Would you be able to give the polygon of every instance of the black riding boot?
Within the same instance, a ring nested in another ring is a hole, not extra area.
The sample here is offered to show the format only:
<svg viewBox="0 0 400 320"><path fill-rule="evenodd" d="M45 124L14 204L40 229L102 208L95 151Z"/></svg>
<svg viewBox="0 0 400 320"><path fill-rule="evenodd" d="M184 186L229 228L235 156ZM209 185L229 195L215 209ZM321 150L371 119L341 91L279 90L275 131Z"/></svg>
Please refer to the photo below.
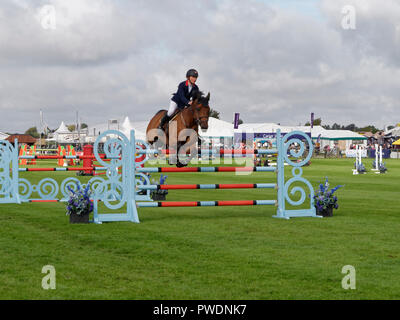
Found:
<svg viewBox="0 0 400 320"><path fill-rule="evenodd" d="M161 118L160 125L159 124L158 129L163 129L164 125L170 120L170 118L167 114L167 112L162 119Z"/></svg>

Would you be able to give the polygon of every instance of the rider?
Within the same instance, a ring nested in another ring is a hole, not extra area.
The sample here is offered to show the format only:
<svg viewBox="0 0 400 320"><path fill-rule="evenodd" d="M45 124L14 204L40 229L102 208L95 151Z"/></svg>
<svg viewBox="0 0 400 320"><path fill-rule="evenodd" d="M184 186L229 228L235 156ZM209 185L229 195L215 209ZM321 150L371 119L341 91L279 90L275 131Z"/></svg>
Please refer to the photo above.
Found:
<svg viewBox="0 0 400 320"><path fill-rule="evenodd" d="M174 93L171 99L170 104L168 111L161 120L160 124L157 128L162 129L165 124L169 121L176 110L178 108L181 110L187 106L189 106L193 103L190 101L191 93L199 90L198 86L195 83L198 77L198 73L195 69L191 69L187 71L186 76L187 80L182 82L178 85L178 89L176 93Z"/></svg>

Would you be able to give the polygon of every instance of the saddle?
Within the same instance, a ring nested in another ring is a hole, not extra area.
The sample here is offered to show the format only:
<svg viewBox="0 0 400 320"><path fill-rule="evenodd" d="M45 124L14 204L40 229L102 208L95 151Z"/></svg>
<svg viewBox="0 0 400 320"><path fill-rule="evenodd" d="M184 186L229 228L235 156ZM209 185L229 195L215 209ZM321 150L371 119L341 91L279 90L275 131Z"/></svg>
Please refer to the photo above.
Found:
<svg viewBox="0 0 400 320"><path fill-rule="evenodd" d="M168 121L164 124L163 129L166 134L168 134L169 124L171 121L175 120L184 109L180 110L181 109L177 109L172 115Z"/></svg>
<svg viewBox="0 0 400 320"><path fill-rule="evenodd" d="M177 109L172 115L170 118L170 120L168 122L169 125L169 122L175 120L175 118L185 109L179 110L181 109Z"/></svg>

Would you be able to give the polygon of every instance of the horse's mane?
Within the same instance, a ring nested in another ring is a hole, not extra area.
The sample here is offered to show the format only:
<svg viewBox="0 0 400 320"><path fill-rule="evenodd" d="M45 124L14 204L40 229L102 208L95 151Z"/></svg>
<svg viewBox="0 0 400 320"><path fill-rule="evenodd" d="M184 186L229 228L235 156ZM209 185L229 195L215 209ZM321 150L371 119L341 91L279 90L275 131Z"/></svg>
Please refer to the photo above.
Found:
<svg viewBox="0 0 400 320"><path fill-rule="evenodd" d="M159 110L156 114L157 115L161 113L161 112L165 112L167 110L164 109Z"/></svg>
<svg viewBox="0 0 400 320"><path fill-rule="evenodd" d="M205 97L203 92L199 90L193 90L192 94L191 92L191 98L192 96L193 100L197 100L198 102L204 106L208 106L208 99Z"/></svg>

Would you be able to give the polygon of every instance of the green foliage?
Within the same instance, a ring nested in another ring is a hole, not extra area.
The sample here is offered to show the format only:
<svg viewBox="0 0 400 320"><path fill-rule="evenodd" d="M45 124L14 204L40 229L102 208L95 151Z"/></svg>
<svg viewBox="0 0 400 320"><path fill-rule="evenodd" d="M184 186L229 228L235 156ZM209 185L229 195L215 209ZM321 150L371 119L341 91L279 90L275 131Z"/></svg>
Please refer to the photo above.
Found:
<svg viewBox="0 0 400 320"><path fill-rule="evenodd" d="M211 108L210 107L210 112L209 116L217 119L220 119L220 112L218 112L218 111Z"/></svg>
<svg viewBox="0 0 400 320"><path fill-rule="evenodd" d="M313 120L313 126L320 126L322 122L322 119L321 118L317 118ZM309 121L305 123L305 126L309 126L311 125L310 122L311 121Z"/></svg>
<svg viewBox="0 0 400 320"><path fill-rule="evenodd" d="M375 133L379 131L381 131L375 127L376 126L370 125L365 127L359 128L358 128L354 131L363 132L370 132Z"/></svg>
<svg viewBox="0 0 400 320"><path fill-rule="evenodd" d="M375 126L371 125L370 125L363 127L358 127L354 124L345 125L341 125L337 123L335 123L331 126L329 125L325 125L321 126L325 129L330 130L348 130L356 132L370 132L375 133L382 130L377 129Z"/></svg>
<svg viewBox="0 0 400 320"><path fill-rule="evenodd" d="M30 135L35 138L39 138L40 136L40 134L38 132L36 127L33 127L29 128L29 129L25 131L25 135L26 134Z"/></svg>

